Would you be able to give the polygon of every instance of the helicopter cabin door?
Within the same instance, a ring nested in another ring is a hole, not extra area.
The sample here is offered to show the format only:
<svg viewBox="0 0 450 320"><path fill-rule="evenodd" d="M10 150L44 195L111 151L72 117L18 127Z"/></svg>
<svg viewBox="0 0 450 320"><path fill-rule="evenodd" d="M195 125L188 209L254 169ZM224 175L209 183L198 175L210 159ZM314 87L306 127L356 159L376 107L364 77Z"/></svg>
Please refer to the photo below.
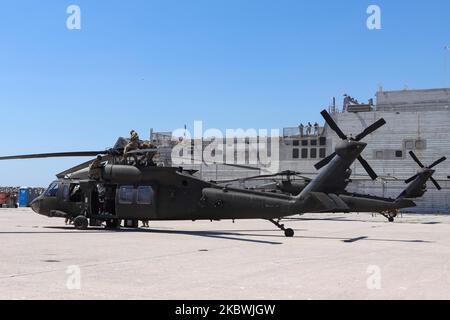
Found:
<svg viewBox="0 0 450 320"><path fill-rule="evenodd" d="M150 220L156 217L156 198L155 189L152 185L144 186L139 186L123 185L117 187L116 194L116 216L120 219L127 219Z"/></svg>

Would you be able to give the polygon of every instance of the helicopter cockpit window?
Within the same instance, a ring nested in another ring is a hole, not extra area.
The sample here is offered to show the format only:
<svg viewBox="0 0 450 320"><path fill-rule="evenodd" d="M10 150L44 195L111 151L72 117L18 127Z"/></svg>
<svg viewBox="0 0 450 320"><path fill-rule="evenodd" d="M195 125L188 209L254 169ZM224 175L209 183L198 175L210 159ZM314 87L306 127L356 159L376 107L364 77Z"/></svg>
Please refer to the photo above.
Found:
<svg viewBox="0 0 450 320"><path fill-rule="evenodd" d="M134 187L132 186L121 186L119 192L119 202L125 204L129 204L133 203L133 195Z"/></svg>
<svg viewBox="0 0 450 320"><path fill-rule="evenodd" d="M45 196L50 197L56 197L57 195L58 190L58 186L59 186L57 182L55 182L51 184L45 193Z"/></svg>
<svg viewBox="0 0 450 320"><path fill-rule="evenodd" d="M152 204L153 196L153 188L149 186L141 186L139 187L138 188L137 199L137 203L140 204L145 204L150 205Z"/></svg>

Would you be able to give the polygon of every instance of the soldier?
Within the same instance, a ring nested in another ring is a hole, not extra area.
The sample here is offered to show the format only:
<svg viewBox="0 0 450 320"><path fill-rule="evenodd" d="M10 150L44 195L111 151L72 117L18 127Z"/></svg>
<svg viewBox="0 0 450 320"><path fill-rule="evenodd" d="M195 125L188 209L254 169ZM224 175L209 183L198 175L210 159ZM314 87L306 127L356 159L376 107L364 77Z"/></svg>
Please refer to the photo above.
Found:
<svg viewBox="0 0 450 320"><path fill-rule="evenodd" d="M101 170L103 167L102 161L103 159L102 155L97 155L96 159L93 161L89 167L89 178L91 179L100 180L101 176Z"/></svg>
<svg viewBox="0 0 450 320"><path fill-rule="evenodd" d="M130 133L130 142L125 146L124 151L124 157L126 158L129 151L136 150L139 148L139 143L140 141L138 133L134 130L131 130ZM134 156L135 161L137 164L137 158L138 157Z"/></svg>
<svg viewBox="0 0 450 320"><path fill-rule="evenodd" d="M303 137L304 133L304 126L302 122L299 126L299 128L300 136Z"/></svg>
<svg viewBox="0 0 450 320"><path fill-rule="evenodd" d="M318 123L316 122L315 121L314 128L314 135L319 136L319 131L320 127Z"/></svg>
<svg viewBox="0 0 450 320"><path fill-rule="evenodd" d="M149 141L144 141L140 147L142 149L155 149L157 148L156 145Z"/></svg>
<svg viewBox="0 0 450 320"><path fill-rule="evenodd" d="M351 97L346 94L344 94L343 110L346 111L347 111L347 107L350 105L351 101Z"/></svg>
<svg viewBox="0 0 450 320"><path fill-rule="evenodd" d="M150 152L146 152L148 153L143 154L139 159L140 164L148 166L155 166L156 164L154 163L153 158L155 155ZM149 141L144 141L141 146L141 149L153 149L156 147Z"/></svg>
<svg viewBox="0 0 450 320"><path fill-rule="evenodd" d="M310 136L312 131L312 125L309 121L308 124L306 128L306 132L307 136Z"/></svg>
<svg viewBox="0 0 450 320"><path fill-rule="evenodd" d="M124 151L124 155L125 155L130 151L135 150L139 148L139 141L140 141L138 133L134 130L131 130L130 133L130 141L125 147Z"/></svg>

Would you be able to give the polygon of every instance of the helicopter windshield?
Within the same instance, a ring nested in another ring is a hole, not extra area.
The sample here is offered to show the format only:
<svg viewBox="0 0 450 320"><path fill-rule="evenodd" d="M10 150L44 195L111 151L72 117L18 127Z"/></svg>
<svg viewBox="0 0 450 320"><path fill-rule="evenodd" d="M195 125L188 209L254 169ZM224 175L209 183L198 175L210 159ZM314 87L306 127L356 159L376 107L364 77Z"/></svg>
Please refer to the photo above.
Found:
<svg viewBox="0 0 450 320"><path fill-rule="evenodd" d="M48 188L45 193L44 195L47 197L56 197L59 185L58 182L53 182Z"/></svg>

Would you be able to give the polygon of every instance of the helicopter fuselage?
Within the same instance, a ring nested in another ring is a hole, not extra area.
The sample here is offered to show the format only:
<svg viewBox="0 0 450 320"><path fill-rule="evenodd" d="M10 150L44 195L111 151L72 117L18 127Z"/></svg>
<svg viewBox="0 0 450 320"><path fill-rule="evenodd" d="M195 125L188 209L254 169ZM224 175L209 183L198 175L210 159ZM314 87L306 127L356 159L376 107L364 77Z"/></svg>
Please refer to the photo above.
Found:
<svg viewBox="0 0 450 320"><path fill-rule="evenodd" d="M30 204L33 210L37 213L51 217L63 217L72 219L80 215L84 215L89 218L99 220L117 219L122 220L203 220L279 218L299 213L299 204L291 197L286 195L222 187L202 180L185 173L176 168L167 167L139 167L128 165L106 165L102 170L102 177L101 181L86 179L79 180L73 179L61 179L52 183L45 193Z"/></svg>

